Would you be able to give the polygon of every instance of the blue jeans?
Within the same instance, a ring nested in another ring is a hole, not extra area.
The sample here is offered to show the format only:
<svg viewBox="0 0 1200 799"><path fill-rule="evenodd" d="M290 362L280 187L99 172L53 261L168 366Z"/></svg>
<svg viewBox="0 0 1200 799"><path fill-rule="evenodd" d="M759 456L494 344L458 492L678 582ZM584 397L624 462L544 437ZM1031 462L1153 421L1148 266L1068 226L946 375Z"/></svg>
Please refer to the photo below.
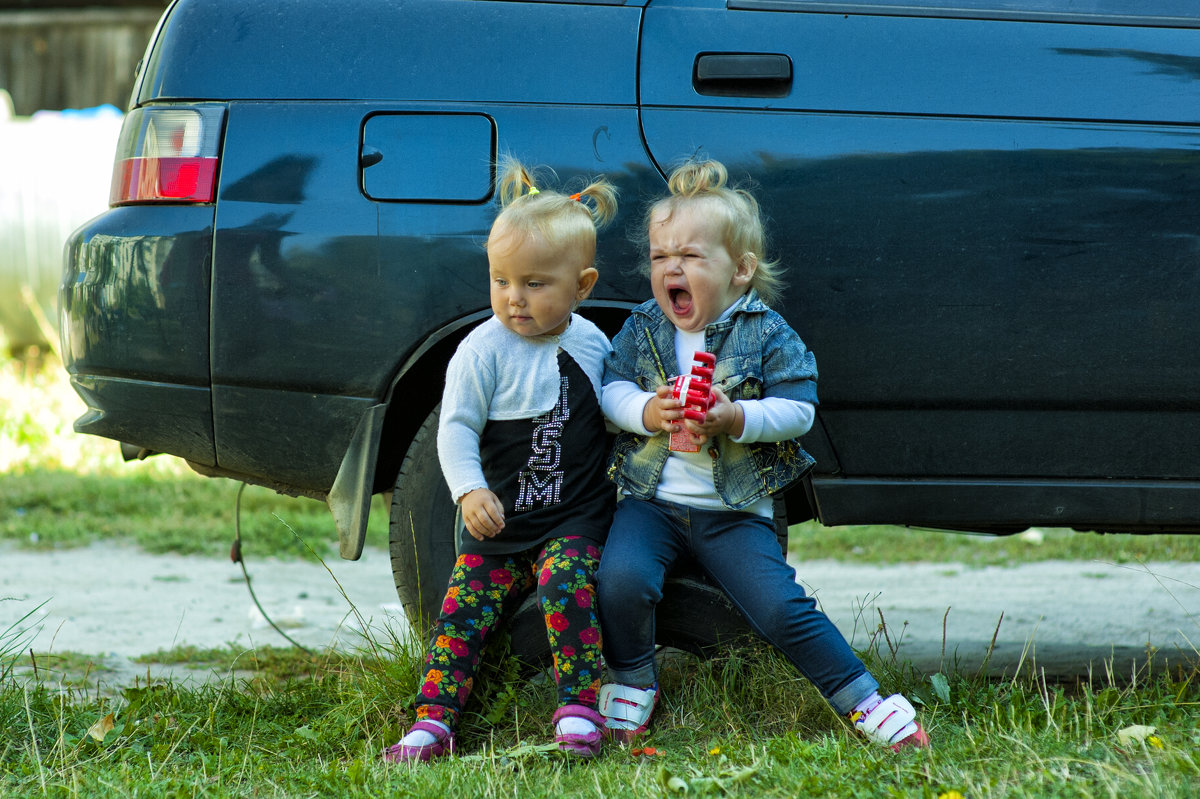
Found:
<svg viewBox="0 0 1200 799"><path fill-rule="evenodd" d="M770 519L744 512L699 510L674 503L625 497L618 504L596 578L605 657L611 679L624 684L646 686L656 681L654 610L661 599L665 577L681 555L689 552L747 619L754 630L777 649L818 689L837 713L845 715L879 687L840 632L797 582L795 572L784 559Z"/></svg>

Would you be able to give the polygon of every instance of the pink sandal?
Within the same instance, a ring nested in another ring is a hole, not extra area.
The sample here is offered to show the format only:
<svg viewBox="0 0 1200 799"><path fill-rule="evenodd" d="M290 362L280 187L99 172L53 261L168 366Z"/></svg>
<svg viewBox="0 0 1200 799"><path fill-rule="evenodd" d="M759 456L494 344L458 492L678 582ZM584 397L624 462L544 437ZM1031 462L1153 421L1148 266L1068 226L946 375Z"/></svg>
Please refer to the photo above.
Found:
<svg viewBox="0 0 1200 799"><path fill-rule="evenodd" d="M403 763L415 761L426 762L447 754L453 754L454 748L454 734L440 726L426 721L418 721L410 728L409 733L416 731L423 731L431 734L436 738L433 742L422 745L406 745L400 742L384 750L383 757L386 762L397 763Z"/></svg>
<svg viewBox="0 0 1200 799"><path fill-rule="evenodd" d="M605 718L594 709L580 704L568 704L557 709L553 716L553 722L556 726L555 742L561 751L585 758L592 758L599 754L604 736ZM558 732L557 727L559 721L565 718L580 718L593 724L595 728L592 732L584 734Z"/></svg>

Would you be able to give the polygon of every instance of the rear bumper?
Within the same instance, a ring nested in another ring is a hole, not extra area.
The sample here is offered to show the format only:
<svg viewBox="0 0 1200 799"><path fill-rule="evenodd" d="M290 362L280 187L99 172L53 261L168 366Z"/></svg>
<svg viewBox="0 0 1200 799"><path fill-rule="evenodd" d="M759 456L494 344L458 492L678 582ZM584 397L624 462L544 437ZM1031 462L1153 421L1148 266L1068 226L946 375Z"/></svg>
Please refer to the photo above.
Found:
<svg viewBox="0 0 1200 799"><path fill-rule="evenodd" d="M209 303L214 208L210 206L131 206L110 210L76 230L66 242L63 276L59 289L59 318L63 360L74 387L90 409L74 425L78 432L102 436L209 465L215 464L209 360Z"/></svg>
<svg viewBox="0 0 1200 799"><path fill-rule="evenodd" d="M216 466L212 435L211 392L206 388L168 384L151 381L81 375L72 375L70 383L87 405L88 411L73 423L76 432L109 438L153 452L169 453L204 466Z"/></svg>

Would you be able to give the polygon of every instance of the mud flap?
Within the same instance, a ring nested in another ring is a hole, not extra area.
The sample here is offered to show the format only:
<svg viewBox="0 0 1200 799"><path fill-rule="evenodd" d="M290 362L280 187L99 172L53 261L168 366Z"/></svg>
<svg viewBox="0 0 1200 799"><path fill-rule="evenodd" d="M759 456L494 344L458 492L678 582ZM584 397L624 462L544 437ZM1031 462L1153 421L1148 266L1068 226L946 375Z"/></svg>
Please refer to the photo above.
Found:
<svg viewBox="0 0 1200 799"><path fill-rule="evenodd" d="M359 560L364 546L381 432L387 408L387 404L378 404L367 410L360 420L343 459L332 487L325 500L333 516L339 539L339 554L345 560Z"/></svg>

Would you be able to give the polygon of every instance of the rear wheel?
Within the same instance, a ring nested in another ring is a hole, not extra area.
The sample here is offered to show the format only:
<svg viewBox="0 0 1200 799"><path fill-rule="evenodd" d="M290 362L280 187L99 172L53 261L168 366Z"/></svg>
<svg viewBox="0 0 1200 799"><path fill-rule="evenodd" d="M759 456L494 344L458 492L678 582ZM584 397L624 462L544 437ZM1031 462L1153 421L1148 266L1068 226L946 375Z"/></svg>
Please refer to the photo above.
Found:
<svg viewBox="0 0 1200 799"><path fill-rule="evenodd" d="M427 417L410 444L397 478L391 502L389 545L393 574L398 596L412 625L424 636L438 616L456 555L457 513L442 474L435 449L440 405ZM751 632L742 615L697 567L682 565L668 580L656 614L657 643L702 655L710 653L722 644ZM529 596L508 623L514 655L527 662L540 664L550 659L544 623L534 596Z"/></svg>
<svg viewBox="0 0 1200 799"><path fill-rule="evenodd" d="M454 535L455 508L444 480L436 454L438 411L435 407L416 433L403 460L392 494L389 528L389 552L397 594L411 623L422 633L430 628L439 611L456 554Z"/></svg>
<svg viewBox="0 0 1200 799"><path fill-rule="evenodd" d="M401 466L392 496L389 531L389 547L394 580L399 598L412 625L424 636L431 628L439 613L446 592L448 579L456 557L456 542L460 523L456 504L452 501L437 458L436 439L440 404L428 416L414 437ZM544 626L532 595L522 603L514 617L508 622L514 641L513 652L523 659L538 662L550 656Z"/></svg>

